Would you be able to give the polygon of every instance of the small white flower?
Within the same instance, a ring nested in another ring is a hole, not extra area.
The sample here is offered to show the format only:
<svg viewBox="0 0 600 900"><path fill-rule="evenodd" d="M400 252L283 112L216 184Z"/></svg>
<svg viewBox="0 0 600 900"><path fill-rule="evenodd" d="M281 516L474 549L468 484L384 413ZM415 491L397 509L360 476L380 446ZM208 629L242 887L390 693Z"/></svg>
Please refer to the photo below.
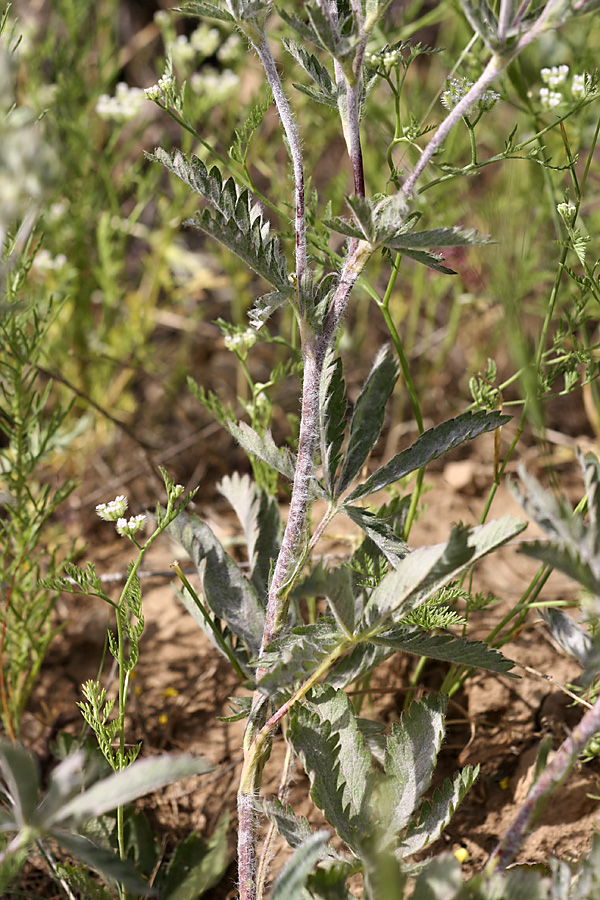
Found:
<svg viewBox="0 0 600 900"><path fill-rule="evenodd" d="M468 92L473 87L474 83L465 78L453 78L447 82L446 90L442 92L441 99L442 104L449 110L453 109L463 98ZM491 90L486 90L479 98L479 99L469 106L464 115L469 118L475 115L479 112L488 111L493 108L500 98L500 94Z"/></svg>
<svg viewBox="0 0 600 900"><path fill-rule="evenodd" d="M237 60L242 50L242 43L239 35L233 32L227 39L217 50L216 53L218 60L222 63L229 64Z"/></svg>
<svg viewBox="0 0 600 900"><path fill-rule="evenodd" d="M239 78L231 69L225 69L220 72L211 67L203 67L202 71L192 74L190 81L190 85L196 94L208 96L213 104L221 101L231 94L237 87L239 82Z"/></svg>
<svg viewBox="0 0 600 900"><path fill-rule="evenodd" d="M190 43L193 49L205 58L213 56L221 44L221 35L217 28L207 26L206 24L202 24L190 35Z"/></svg>
<svg viewBox="0 0 600 900"><path fill-rule="evenodd" d="M128 503L127 498L123 495L119 495L113 500L105 504L98 504L96 507L96 512L99 517L105 521L113 522L119 520L124 514L127 509Z"/></svg>
<svg viewBox="0 0 600 900"><path fill-rule="evenodd" d="M159 100L162 96L162 91L158 84L155 84L145 89L145 94L148 99L154 101Z"/></svg>
<svg viewBox="0 0 600 900"><path fill-rule="evenodd" d="M185 35L178 35L174 42L171 41L167 49L172 57L174 65L180 68L184 68L194 61L196 51Z"/></svg>
<svg viewBox="0 0 600 900"><path fill-rule="evenodd" d="M539 95L541 104L544 109L551 109L559 105L563 101L563 97L560 92L552 91L549 88L545 87L540 89Z"/></svg>
<svg viewBox="0 0 600 900"><path fill-rule="evenodd" d="M121 536L131 537L144 526L146 519L145 515L141 514L136 516L130 517L129 520L123 517L119 518L116 523L116 531Z"/></svg>
<svg viewBox="0 0 600 900"><path fill-rule="evenodd" d="M551 88L557 87L564 83L569 73L569 66L565 65L561 65L559 66L545 67L540 70L540 74L543 82Z"/></svg>
<svg viewBox="0 0 600 900"><path fill-rule="evenodd" d="M568 226L572 226L576 210L575 204L564 202L557 205L557 210L563 220Z"/></svg>
<svg viewBox="0 0 600 900"><path fill-rule="evenodd" d="M224 336L224 343L227 349L231 351L247 352L256 342L258 339L256 332L252 329L247 329L243 332L237 332L230 334Z"/></svg>
<svg viewBox="0 0 600 900"><path fill-rule="evenodd" d="M170 92L173 88L175 84L175 81L172 75L165 74L158 80L158 88L166 94Z"/></svg>
<svg viewBox="0 0 600 900"><path fill-rule="evenodd" d="M67 261L65 254L59 254L55 257L52 257L49 251L44 248L39 251L35 257L32 264L34 269L41 272L58 271L65 267Z"/></svg>
<svg viewBox="0 0 600 900"><path fill-rule="evenodd" d="M123 122L133 118L138 114L147 95L145 91L139 88L129 87L126 83L122 82L117 85L114 98L105 93L99 96L96 105L96 111L101 119Z"/></svg>
<svg viewBox="0 0 600 900"><path fill-rule="evenodd" d="M184 491L184 486L180 484L177 484L172 487L171 492L171 499L176 500L181 496Z"/></svg>

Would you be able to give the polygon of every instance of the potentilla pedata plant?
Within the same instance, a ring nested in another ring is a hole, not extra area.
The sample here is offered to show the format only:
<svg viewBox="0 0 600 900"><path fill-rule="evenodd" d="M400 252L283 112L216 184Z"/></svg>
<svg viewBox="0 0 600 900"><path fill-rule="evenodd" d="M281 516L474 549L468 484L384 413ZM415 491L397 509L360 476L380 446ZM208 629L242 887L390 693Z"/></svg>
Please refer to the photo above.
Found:
<svg viewBox="0 0 600 900"><path fill-rule="evenodd" d="M203 156L219 163L209 168L201 157L157 150L154 157L202 198L205 205L188 223L223 244L272 287L250 310L250 323L258 335L274 312L284 306L293 310L302 363L301 415L296 450L279 447L265 424L238 422L216 397L196 388L199 397L251 457L293 484L285 526L268 485L240 475L222 480L221 491L231 503L245 532L250 573L242 573L205 522L185 512L169 528L199 568L203 600L184 577L182 600L253 692L238 714L248 716L238 798L238 855L240 899L254 900L265 895L273 837L277 830L296 851L273 886L272 898L347 896L346 879L362 872L366 898L398 897L403 893L413 857L438 837L477 774L468 767L426 800L444 730L445 699L430 696L412 705L387 737L358 715L344 690L397 651L449 661L463 671L476 666L508 674L512 664L487 645L436 630L457 622L444 604L444 585L471 570L476 561L518 535L525 525L507 516L472 528L457 524L443 544L409 550L407 542L415 515L425 466L448 450L483 433L496 433L509 419L498 410L480 408L425 431L409 369L388 305L401 260L407 257L442 274L452 274L438 250L445 247L466 247L487 241L473 229L456 224L419 231L418 195L460 171L447 166L421 189L419 183L455 124L463 122L471 134L472 159L459 173L468 175L481 167L475 140L475 126L500 98L493 83L531 42L578 14L596 10L598 2L499 3L496 12L486 3L460 3L489 59L476 79L452 77L441 91L447 116L422 149L427 130L413 120L401 128L399 99L408 65L426 49L402 41L379 50L371 46L390 3L373 0L314 0L295 12L250 0L217 3L194 1L185 6L184 13L236 29L260 61L282 126L293 179L293 197L265 196L253 183L246 153L220 154L199 134ZM316 224L308 209L301 133L270 44L275 13L289 29L283 47L312 83L293 87L337 112L354 183L345 214L332 209ZM385 296L369 291L384 314L397 355L381 350L350 414L337 343L351 296L370 260L381 254L393 264ZM383 78L396 96L397 130L388 157L390 176L387 193L368 193L360 129L371 89ZM401 367L420 434L416 442L364 479L360 476L381 431L385 409ZM311 796L345 845L340 851L328 831L314 832L286 803L293 753L301 759L311 782ZM349 517L363 531L364 541L347 564L328 566L312 558L324 529L337 514ZM288 748L278 799L260 799L262 771L269 758L273 732L282 725ZM172 64L148 95L193 133ZM413 494L379 508L365 507L363 500L415 474ZM419 150L418 160L409 174L395 168L393 148L401 143ZM571 88L574 104L592 102L596 80L584 74ZM299 599L326 597L326 613L301 621ZM272 826L259 855L256 828L259 810ZM246 129L247 145L266 110L266 103L254 110ZM232 347L242 361L250 346L240 330ZM549 91L557 88L564 73L558 70L542 77ZM497 161L530 149L511 140ZM339 254L330 250L324 236L341 235L345 242ZM586 716L583 732L598 728L598 709ZM511 838L511 854L531 817L518 824ZM327 511L313 524L311 509L318 498ZM285 250L291 231L295 264L290 271ZM265 210L277 213L282 232L276 235ZM560 213L573 231L575 212ZM496 457L496 487L503 470ZM544 92L539 101L546 106L554 102ZM563 755L563 775L573 752Z"/></svg>

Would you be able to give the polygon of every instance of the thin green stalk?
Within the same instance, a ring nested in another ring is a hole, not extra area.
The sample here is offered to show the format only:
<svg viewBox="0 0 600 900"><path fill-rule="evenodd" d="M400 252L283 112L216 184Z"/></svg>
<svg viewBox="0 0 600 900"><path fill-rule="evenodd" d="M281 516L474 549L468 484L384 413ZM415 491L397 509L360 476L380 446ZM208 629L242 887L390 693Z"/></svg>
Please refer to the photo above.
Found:
<svg viewBox="0 0 600 900"><path fill-rule="evenodd" d="M395 258L385 294L383 298L377 298L376 302L380 309L394 345L400 364L406 386L408 391L413 412L419 433L422 434L424 430L423 419L417 393L401 339L389 310L389 305L402 257L400 253ZM422 489L425 469L420 469L417 474L414 488L412 493L410 506L405 524L403 538L407 540L413 525Z"/></svg>

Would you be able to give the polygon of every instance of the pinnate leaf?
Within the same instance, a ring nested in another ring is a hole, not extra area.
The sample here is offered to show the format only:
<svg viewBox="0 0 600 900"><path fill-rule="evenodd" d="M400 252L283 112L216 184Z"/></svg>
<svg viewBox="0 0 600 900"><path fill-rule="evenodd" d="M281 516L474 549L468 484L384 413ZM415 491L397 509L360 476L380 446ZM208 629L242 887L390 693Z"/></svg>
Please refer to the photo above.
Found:
<svg viewBox="0 0 600 900"><path fill-rule="evenodd" d="M233 16L225 9L223 4L219 5L201 0L191 0L182 7L182 11L185 15L210 18L222 21L231 22L235 21Z"/></svg>
<svg viewBox="0 0 600 900"><path fill-rule="evenodd" d="M279 550L281 535L281 519L276 500L265 491L261 490L248 476L235 473L231 476L225 476L217 487L230 502L243 528L245 537L252 581L259 593L266 591L272 560L276 558Z"/></svg>
<svg viewBox="0 0 600 900"><path fill-rule="evenodd" d="M296 88L312 97L317 101L337 109L337 88L328 71L313 54L309 53L304 47L289 39L284 39L283 44L292 57L296 60L317 86L316 88L308 89L303 85L293 84Z"/></svg>
<svg viewBox="0 0 600 900"><path fill-rule="evenodd" d="M278 472L293 482L294 475L295 461L291 452L286 448L278 448L268 428L261 436L249 425L241 420L238 424L229 420L225 426L247 453L254 455L269 465Z"/></svg>
<svg viewBox="0 0 600 900"><path fill-rule="evenodd" d="M268 670L257 685L262 692L269 693L282 685L288 686L299 679L305 680L331 652L345 643L346 637L333 620L321 620L314 624L296 627L288 634L272 642L260 658L260 667Z"/></svg>
<svg viewBox="0 0 600 900"><path fill-rule="evenodd" d="M321 459L326 490L333 497L335 478L341 457L341 452L345 431L345 420L347 408L341 358L331 358L326 362L320 390L319 422L321 449Z"/></svg>
<svg viewBox="0 0 600 900"><path fill-rule="evenodd" d="M231 177L224 182L218 169L214 167L208 170L202 160L194 156L188 161L181 151L175 151L171 156L159 147L151 158L160 162L206 200L212 209L205 208L185 223L200 229L222 243L285 296L291 296L294 292L288 278L286 262L277 237L271 235L269 222L264 218L260 206L247 189L240 186Z"/></svg>
<svg viewBox="0 0 600 900"><path fill-rule="evenodd" d="M276 827L279 834L283 836L291 847L296 848L306 840L312 833L311 827L305 817L297 817L291 805L284 806L277 798L273 799L263 798L262 804L265 814Z"/></svg>
<svg viewBox="0 0 600 900"><path fill-rule="evenodd" d="M341 508L342 512L359 526L384 555L392 567L396 568L408 552L408 547L405 541L397 536L387 522L368 510L358 507L354 507L345 503Z"/></svg>
<svg viewBox="0 0 600 900"><path fill-rule="evenodd" d="M302 900L306 897L305 886L309 876L322 855L330 835L328 831L320 831L313 834L300 844L277 878L270 896L271 900Z"/></svg>

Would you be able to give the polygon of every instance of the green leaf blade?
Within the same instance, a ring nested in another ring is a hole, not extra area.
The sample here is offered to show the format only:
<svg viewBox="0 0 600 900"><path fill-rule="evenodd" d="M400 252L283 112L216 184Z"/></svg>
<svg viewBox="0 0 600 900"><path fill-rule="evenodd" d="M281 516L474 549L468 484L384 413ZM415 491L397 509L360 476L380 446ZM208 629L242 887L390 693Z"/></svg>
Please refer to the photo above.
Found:
<svg viewBox="0 0 600 900"><path fill-rule="evenodd" d="M515 537L525 528L526 524L510 516L506 516L470 530L460 527L455 527L446 543L416 549L401 560L397 569L389 573L372 592L363 614L362 622L368 633L394 615L395 621L401 621L403 615L420 605L467 566L471 565L488 553Z"/></svg>
<svg viewBox="0 0 600 900"><path fill-rule="evenodd" d="M384 347L379 353L355 406L351 421L349 438L344 461L335 492L337 498L347 488L363 466L379 435L383 422L386 404L394 388L398 375L398 364L396 359L390 356Z"/></svg>
<svg viewBox="0 0 600 900"><path fill-rule="evenodd" d="M474 768L467 766L455 776L454 781L446 780L442 789L435 791L431 801L425 801L421 809L418 823L412 822L408 828L400 850L403 858L414 854L425 848L439 837L450 821L459 805L476 780L479 772L479 766Z"/></svg>
<svg viewBox="0 0 600 900"><path fill-rule="evenodd" d="M419 702L413 702L408 711L402 714L400 723L394 725L386 744L384 769L385 779L383 783L384 803L387 808L386 827L396 835L407 826L417 805L430 784L445 731L444 717L447 704L447 699L431 694Z"/></svg>
<svg viewBox="0 0 600 900"><path fill-rule="evenodd" d="M410 448L398 454L378 470L363 484L354 489L346 498L346 502L354 502L403 478L465 442L474 438L483 433L495 430L511 419L497 412L490 413L481 411L474 413L465 413L432 428L422 434Z"/></svg>
<svg viewBox="0 0 600 900"><path fill-rule="evenodd" d="M210 528L193 514L181 513L168 528L169 533L184 549L199 570L206 601L216 617L225 621L233 633L243 640L251 655L256 655L260 647L265 619L264 605L250 580L243 575L234 561L227 553Z"/></svg>

